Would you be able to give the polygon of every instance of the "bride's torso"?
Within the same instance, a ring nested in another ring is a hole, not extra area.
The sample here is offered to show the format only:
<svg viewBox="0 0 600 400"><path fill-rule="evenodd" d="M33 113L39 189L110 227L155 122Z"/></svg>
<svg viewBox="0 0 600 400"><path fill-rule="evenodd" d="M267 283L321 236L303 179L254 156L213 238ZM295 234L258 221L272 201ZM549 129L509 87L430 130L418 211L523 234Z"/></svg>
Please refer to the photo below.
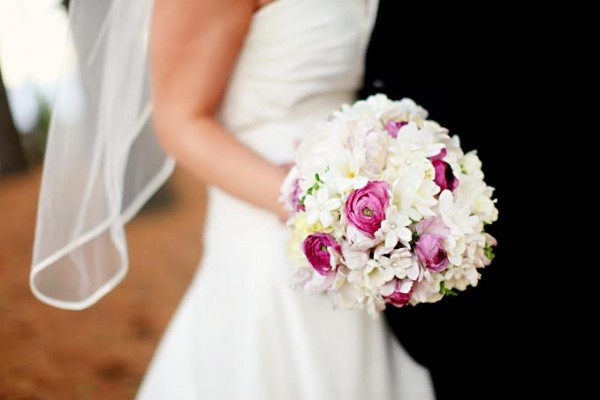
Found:
<svg viewBox="0 0 600 400"><path fill-rule="evenodd" d="M240 141L271 162L282 163L293 161L298 140L319 121L323 120L344 103L352 102L362 82L365 53L375 16L377 0L276 0L258 11L254 17L221 109L221 120ZM274 215L246 203L215 188L209 190L210 204L205 234L206 258L216 257L219 261L216 274L222 276L229 264L221 262L224 253L229 252L231 232L236 232L236 245L250 244L251 248L237 250L241 254L266 254L274 248L281 252L281 260L287 260L285 228ZM277 263L276 269L287 278L287 270ZM263 241L258 238L261 232L269 232L269 238ZM269 263L255 263L271 269ZM230 264L234 270L240 266L234 262ZM256 227L262 227L258 233ZM204 269L207 274L210 267Z"/></svg>
<svg viewBox="0 0 600 400"><path fill-rule="evenodd" d="M255 14L244 46L241 52L221 109L221 121L234 133L240 136L266 135L270 127L286 125L287 136L296 136L320 119L325 117L342 103L352 101L356 91L362 83L365 53L375 16L377 0L275 0L258 10ZM267 154L271 159L276 154Z"/></svg>

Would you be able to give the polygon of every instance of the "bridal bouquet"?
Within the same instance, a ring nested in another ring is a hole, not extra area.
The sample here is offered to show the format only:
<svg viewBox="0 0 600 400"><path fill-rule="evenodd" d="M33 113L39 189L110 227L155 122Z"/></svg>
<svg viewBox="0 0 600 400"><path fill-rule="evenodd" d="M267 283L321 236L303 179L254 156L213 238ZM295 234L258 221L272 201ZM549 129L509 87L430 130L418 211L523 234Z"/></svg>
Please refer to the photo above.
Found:
<svg viewBox="0 0 600 400"><path fill-rule="evenodd" d="M375 95L335 112L329 120L321 124L303 140L298 150L296 162L283 185L281 199L293 214L288 223L292 231L290 252L294 262L294 277L307 293L327 293L335 305L342 308L360 308L374 314L384 309L387 304L398 307L425 302L435 302L444 297L477 285L480 275L479 270L489 264L494 256L492 249L497 241L485 231L485 226L496 220L498 214L492 194L494 189L485 184L480 161L475 151L464 153L456 136L451 137L446 129L427 119L427 112L409 99L392 101L383 95Z"/></svg>

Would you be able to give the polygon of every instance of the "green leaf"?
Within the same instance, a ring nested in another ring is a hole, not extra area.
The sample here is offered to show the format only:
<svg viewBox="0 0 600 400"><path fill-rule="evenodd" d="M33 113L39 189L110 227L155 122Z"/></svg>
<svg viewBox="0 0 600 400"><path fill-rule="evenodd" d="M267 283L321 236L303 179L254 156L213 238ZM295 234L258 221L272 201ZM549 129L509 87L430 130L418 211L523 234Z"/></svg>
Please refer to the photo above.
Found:
<svg viewBox="0 0 600 400"><path fill-rule="evenodd" d="M319 174L317 172L315 175L315 180L320 183L324 183L320 178Z"/></svg>
<svg viewBox="0 0 600 400"><path fill-rule="evenodd" d="M412 240L415 244L418 241L419 237L419 235L417 231L415 230L412 234Z"/></svg>
<svg viewBox="0 0 600 400"><path fill-rule="evenodd" d="M442 281L440 285L440 289L439 293L445 296L457 296L458 294L453 289L449 289L445 287L445 282Z"/></svg>
<svg viewBox="0 0 600 400"><path fill-rule="evenodd" d="M484 248L484 252L486 257L491 261L493 261L495 257L495 255L494 251L492 247L486 244L486 245Z"/></svg>
<svg viewBox="0 0 600 400"><path fill-rule="evenodd" d="M300 198L300 204L304 205L305 200L308 195L312 195L312 193L320 188L320 186L318 182L316 182L310 187L309 187L306 194ZM318 178L318 173L317 176Z"/></svg>

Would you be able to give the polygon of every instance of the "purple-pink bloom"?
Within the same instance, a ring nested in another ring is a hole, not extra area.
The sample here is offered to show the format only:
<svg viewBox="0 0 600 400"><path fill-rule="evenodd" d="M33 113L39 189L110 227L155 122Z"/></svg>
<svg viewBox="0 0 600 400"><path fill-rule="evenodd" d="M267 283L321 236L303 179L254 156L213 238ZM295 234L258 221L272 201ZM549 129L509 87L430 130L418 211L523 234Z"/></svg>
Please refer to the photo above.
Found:
<svg viewBox="0 0 600 400"><path fill-rule="evenodd" d="M404 126L408 124L408 122L404 121L397 121L389 120L385 125L385 127L388 132L393 138L397 138L398 133L400 129Z"/></svg>
<svg viewBox="0 0 600 400"><path fill-rule="evenodd" d="M344 211L349 223L355 227L370 238L374 238L374 233L381 227L381 223L385 218L385 209L389 203L388 187L388 183L384 181L370 181L367 185L360 189L355 190L351 193L346 202Z"/></svg>
<svg viewBox="0 0 600 400"><path fill-rule="evenodd" d="M301 202L300 196L301 192L300 183L300 179L295 179L292 185L292 191L290 195L291 197L291 203L294 209L294 212L304 211L305 207Z"/></svg>
<svg viewBox="0 0 600 400"><path fill-rule="evenodd" d="M450 231L449 227L445 224L441 216L436 216L423 219L417 223L416 228L417 235L430 234L442 235L445 239L449 235Z"/></svg>
<svg viewBox="0 0 600 400"><path fill-rule="evenodd" d="M449 262L444 247L445 237L438 234L425 234L420 235L415 245L415 249L418 261L424 267L435 272L441 272L447 267Z"/></svg>
<svg viewBox="0 0 600 400"><path fill-rule="evenodd" d="M387 303L397 307L401 307L409 303L414 287L414 283L410 282L410 289L405 293L401 291L401 287L403 290L403 282L395 278L394 281L394 291L389 295L383 297L386 302Z"/></svg>
<svg viewBox="0 0 600 400"><path fill-rule="evenodd" d="M443 148L438 155L429 158L433 165L435 170L435 177L434 182L440 187L441 191L448 189L448 190L453 191L455 190L459 183L458 178L454 174L450 165L446 162L444 160L447 154L447 150Z"/></svg>
<svg viewBox="0 0 600 400"><path fill-rule="evenodd" d="M308 260L318 274L327 275L332 271L330 248L332 248L336 253L341 253L341 245L329 234L320 232L316 232L306 237L303 243L303 251Z"/></svg>

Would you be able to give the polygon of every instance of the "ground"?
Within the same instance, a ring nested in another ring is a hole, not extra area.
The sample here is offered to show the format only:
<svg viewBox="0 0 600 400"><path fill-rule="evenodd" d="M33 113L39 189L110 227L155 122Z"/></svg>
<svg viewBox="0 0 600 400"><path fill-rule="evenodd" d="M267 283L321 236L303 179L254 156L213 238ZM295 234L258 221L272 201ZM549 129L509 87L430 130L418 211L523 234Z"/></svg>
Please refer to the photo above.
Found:
<svg viewBox="0 0 600 400"><path fill-rule="evenodd" d="M177 171L157 201L127 226L127 233L130 251L130 272L122 284L97 304L84 311L59 310L43 304L33 297L28 285L40 173L38 169L25 174L0 179L0 400L49 399L76 400L109 399L132 399L169 319L194 274L200 255L205 191L195 179L183 171Z"/></svg>

